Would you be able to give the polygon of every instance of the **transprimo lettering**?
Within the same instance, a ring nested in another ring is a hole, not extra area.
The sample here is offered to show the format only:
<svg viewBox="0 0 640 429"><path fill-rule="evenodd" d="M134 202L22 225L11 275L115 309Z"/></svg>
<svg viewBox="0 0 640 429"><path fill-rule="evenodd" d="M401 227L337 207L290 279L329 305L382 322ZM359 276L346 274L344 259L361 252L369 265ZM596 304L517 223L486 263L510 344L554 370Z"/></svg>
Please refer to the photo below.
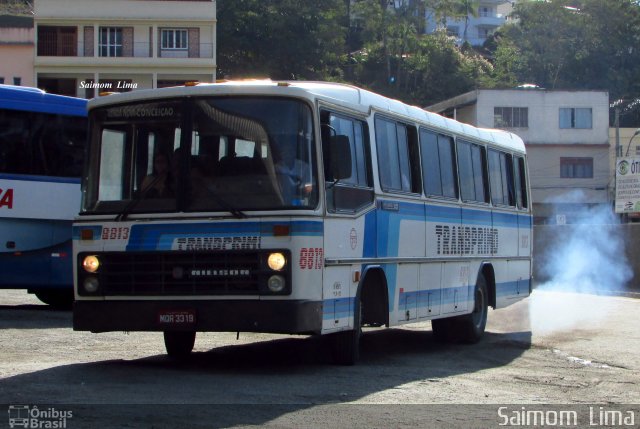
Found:
<svg viewBox="0 0 640 429"><path fill-rule="evenodd" d="M3 207L7 207L8 209L12 209L13 207L13 189L10 188L5 191L4 192L1 188L0 191L0 208Z"/></svg>
<svg viewBox="0 0 640 429"><path fill-rule="evenodd" d="M252 250L261 248L261 236L243 236L241 237L181 237L176 239L173 246L175 250L196 251L197 250Z"/></svg>
<svg viewBox="0 0 640 429"><path fill-rule="evenodd" d="M498 253L498 231L496 228L456 226L436 225L435 229L437 249L437 254L446 255L452 255L456 254L463 255L494 255Z"/></svg>

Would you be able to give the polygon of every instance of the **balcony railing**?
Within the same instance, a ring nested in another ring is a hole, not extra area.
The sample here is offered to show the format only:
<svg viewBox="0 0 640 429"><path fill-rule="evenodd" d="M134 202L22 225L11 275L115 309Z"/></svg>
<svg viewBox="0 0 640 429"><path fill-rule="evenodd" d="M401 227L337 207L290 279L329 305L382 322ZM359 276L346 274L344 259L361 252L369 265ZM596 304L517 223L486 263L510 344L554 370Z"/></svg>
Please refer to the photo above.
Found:
<svg viewBox="0 0 640 429"><path fill-rule="evenodd" d="M51 56L58 57L62 56L67 57L103 57L150 58L154 57L153 49L156 49L156 58L213 58L214 46L212 43L201 43L192 45L185 49L162 49L158 45L145 42L135 42L131 44L113 45L109 46L103 45L98 45L96 53L93 41L90 45L82 42L67 42L63 43L53 40L39 40L37 46L37 56L42 57Z"/></svg>

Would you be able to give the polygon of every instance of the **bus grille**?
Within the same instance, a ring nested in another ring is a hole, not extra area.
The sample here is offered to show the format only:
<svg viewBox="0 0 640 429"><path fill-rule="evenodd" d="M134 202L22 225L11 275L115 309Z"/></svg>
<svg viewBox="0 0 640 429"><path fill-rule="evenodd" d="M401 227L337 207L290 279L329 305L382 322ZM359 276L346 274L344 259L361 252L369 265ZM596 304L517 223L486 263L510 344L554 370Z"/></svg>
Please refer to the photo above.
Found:
<svg viewBox="0 0 640 429"><path fill-rule="evenodd" d="M261 268L260 254L256 252L223 252L219 253L209 252L204 253L178 252L154 252L152 253L105 253L100 255L101 265L99 276L102 295L109 296L120 295L129 296L133 295L140 296L157 295L161 296L174 295L221 295L230 294L234 295L255 294L259 293L259 284L264 272Z"/></svg>

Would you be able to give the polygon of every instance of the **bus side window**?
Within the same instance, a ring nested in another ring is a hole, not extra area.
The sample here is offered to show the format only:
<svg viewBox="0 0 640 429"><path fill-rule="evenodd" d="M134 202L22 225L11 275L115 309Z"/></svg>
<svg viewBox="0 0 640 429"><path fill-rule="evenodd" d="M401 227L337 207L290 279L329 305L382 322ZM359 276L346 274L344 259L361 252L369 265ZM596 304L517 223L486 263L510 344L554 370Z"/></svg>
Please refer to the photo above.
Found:
<svg viewBox="0 0 640 429"><path fill-rule="evenodd" d="M514 168L516 200L517 207L521 209L527 209L528 207L527 191L526 186L526 176L525 161L523 157L515 156Z"/></svg>
<svg viewBox="0 0 640 429"><path fill-rule="evenodd" d="M489 165L491 188L491 200L494 205L515 206L515 196L512 155L500 151L489 149Z"/></svg>
<svg viewBox="0 0 640 429"><path fill-rule="evenodd" d="M489 194L487 186L488 181L486 167L486 148L482 146L461 140L457 140L457 149L461 194L463 201L474 201L483 203L487 203Z"/></svg>
<svg viewBox="0 0 640 429"><path fill-rule="evenodd" d="M372 178L367 124L363 121L341 114L325 111L321 113L325 179L327 183L327 204L330 211L342 211L353 212L370 204L373 199L373 182ZM331 159L329 148L330 139L334 136L344 136L349 140L351 155L351 177L342 178L333 186Z"/></svg>
<svg viewBox="0 0 640 429"><path fill-rule="evenodd" d="M417 193L421 193L420 168L418 162L418 156L416 132L414 127L399 123L386 118L376 117L375 121L376 141L378 152L378 163L381 186L384 191L393 191Z"/></svg>
<svg viewBox="0 0 640 429"><path fill-rule="evenodd" d="M434 133L421 128L420 133L421 156L422 162L424 188L426 196L444 197L458 199L456 170L454 152L453 141L452 137Z"/></svg>

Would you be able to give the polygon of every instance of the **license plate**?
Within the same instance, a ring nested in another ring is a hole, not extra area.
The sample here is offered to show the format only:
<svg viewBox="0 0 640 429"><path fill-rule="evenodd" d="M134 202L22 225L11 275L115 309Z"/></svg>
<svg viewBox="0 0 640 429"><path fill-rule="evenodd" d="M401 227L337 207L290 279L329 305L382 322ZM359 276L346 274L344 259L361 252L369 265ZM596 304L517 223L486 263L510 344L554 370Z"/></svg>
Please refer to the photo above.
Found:
<svg viewBox="0 0 640 429"><path fill-rule="evenodd" d="M158 314L158 318L157 320L160 325L167 326L185 326L194 325L196 321L196 314L195 310L188 309L190 310L161 310Z"/></svg>

